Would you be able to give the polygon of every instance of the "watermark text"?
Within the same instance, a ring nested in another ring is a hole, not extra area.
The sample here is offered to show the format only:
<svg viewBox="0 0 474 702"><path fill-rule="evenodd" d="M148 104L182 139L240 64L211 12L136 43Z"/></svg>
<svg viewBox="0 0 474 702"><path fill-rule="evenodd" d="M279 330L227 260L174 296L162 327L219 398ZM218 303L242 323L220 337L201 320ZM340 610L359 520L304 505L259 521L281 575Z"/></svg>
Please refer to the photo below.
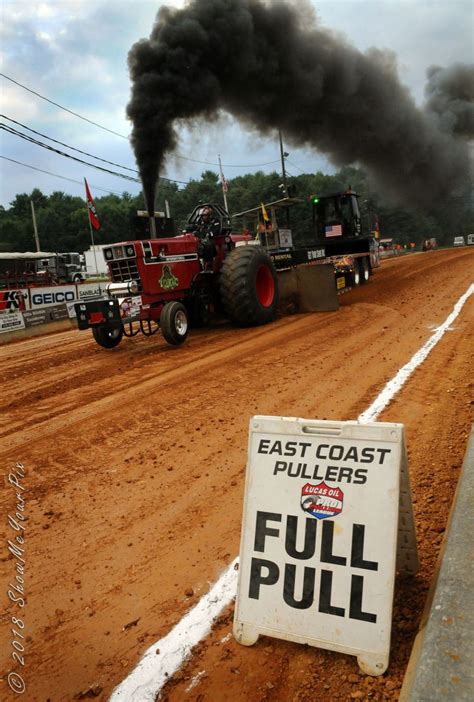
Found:
<svg viewBox="0 0 474 702"><path fill-rule="evenodd" d="M26 595L25 590L25 577L26 563L25 556L26 546L25 527L27 518L25 497L26 489L25 481L26 469L22 463L17 463L7 476L7 481L13 492L12 499L12 507L7 516L8 525L6 545L8 552L14 557L7 562L12 563L13 567L8 584L7 595L10 602L10 612L9 625L11 630L10 639L10 652L13 663L12 668L6 675L9 688L15 693L20 695L26 692L25 671L26 630L25 619Z"/></svg>

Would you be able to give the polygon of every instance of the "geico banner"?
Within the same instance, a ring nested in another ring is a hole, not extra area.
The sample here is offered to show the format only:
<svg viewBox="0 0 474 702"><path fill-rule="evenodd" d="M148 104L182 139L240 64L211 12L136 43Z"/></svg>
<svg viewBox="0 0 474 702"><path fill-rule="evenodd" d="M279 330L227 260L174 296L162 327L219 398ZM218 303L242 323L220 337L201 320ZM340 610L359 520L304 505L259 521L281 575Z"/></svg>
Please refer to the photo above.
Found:
<svg viewBox="0 0 474 702"><path fill-rule="evenodd" d="M58 305L72 302L77 299L76 287L74 284L69 286L43 287L30 288L30 299L31 309Z"/></svg>
<svg viewBox="0 0 474 702"><path fill-rule="evenodd" d="M29 300L28 289L24 288L25 289L0 290L0 313L4 311L11 311L18 310L22 311L29 308Z"/></svg>
<svg viewBox="0 0 474 702"><path fill-rule="evenodd" d="M25 328L25 324L22 312L18 310L12 310L10 311L0 311L0 334Z"/></svg>
<svg viewBox="0 0 474 702"><path fill-rule="evenodd" d="M251 420L238 586L233 635L244 645L253 645L261 634L355 655L363 672L379 676L387 669L389 657L393 595L398 542L398 568L415 573L418 567L403 425L382 423L337 422L256 416Z"/></svg>

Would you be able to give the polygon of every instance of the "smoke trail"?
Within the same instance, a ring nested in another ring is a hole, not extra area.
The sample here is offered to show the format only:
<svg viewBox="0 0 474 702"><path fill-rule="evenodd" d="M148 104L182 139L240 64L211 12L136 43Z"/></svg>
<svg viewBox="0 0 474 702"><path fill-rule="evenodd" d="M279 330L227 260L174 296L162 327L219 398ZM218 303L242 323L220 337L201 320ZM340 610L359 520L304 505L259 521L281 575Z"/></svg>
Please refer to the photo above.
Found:
<svg viewBox="0 0 474 702"><path fill-rule="evenodd" d="M426 110L438 116L440 128L451 133L470 138L474 138L474 65L455 64L447 68L442 68L438 66L431 66L427 71L428 82L424 92L427 99Z"/></svg>
<svg viewBox="0 0 474 702"><path fill-rule="evenodd" d="M337 165L359 163L365 166L382 186L404 200L415 204L428 203L465 181L468 167L465 145L439 129L414 103L407 89L399 83L393 54L372 49L364 55L327 30L321 28L307 5L299 1L299 11L279 0L269 5L259 0L194 0L183 10L160 9L150 39L135 43L129 55L129 66L132 79L132 97L126 111L133 122L132 140L148 204L151 210L155 183L166 153L175 147L177 121L198 116L213 116L222 108L264 134L280 128L289 142L296 146L312 146L323 152Z"/></svg>

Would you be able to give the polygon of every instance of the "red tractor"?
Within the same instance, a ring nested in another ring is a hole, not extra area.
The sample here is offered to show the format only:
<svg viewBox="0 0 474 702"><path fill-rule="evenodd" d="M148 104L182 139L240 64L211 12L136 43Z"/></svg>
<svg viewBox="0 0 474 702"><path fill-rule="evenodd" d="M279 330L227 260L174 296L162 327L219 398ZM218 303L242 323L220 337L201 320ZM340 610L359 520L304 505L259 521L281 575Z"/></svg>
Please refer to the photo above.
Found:
<svg viewBox="0 0 474 702"><path fill-rule="evenodd" d="M91 328L97 344L109 349L118 345L124 335L133 336L141 330L145 335L151 335L160 329L166 341L174 345L183 344L191 327L207 324L213 310L221 311L240 327L265 324L275 319L278 301L278 284L275 266L266 251L255 243L251 235L233 233L228 212L222 207L212 202L196 206L190 216L184 233L174 237L122 242L103 249L111 281L106 287L108 297L75 303L76 315L79 329ZM133 317L128 314L134 295L141 297L137 312Z"/></svg>

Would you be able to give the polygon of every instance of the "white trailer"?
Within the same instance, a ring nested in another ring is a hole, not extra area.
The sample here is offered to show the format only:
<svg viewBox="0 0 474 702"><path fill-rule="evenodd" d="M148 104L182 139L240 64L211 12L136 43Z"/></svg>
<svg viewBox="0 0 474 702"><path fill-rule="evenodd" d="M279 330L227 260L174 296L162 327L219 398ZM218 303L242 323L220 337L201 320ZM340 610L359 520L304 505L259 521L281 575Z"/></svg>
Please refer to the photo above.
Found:
<svg viewBox="0 0 474 702"><path fill-rule="evenodd" d="M98 275L108 275L108 269L104 258L103 249L108 246L111 246L108 243L103 245L96 245L85 251L84 254L85 264L87 277L93 277Z"/></svg>

